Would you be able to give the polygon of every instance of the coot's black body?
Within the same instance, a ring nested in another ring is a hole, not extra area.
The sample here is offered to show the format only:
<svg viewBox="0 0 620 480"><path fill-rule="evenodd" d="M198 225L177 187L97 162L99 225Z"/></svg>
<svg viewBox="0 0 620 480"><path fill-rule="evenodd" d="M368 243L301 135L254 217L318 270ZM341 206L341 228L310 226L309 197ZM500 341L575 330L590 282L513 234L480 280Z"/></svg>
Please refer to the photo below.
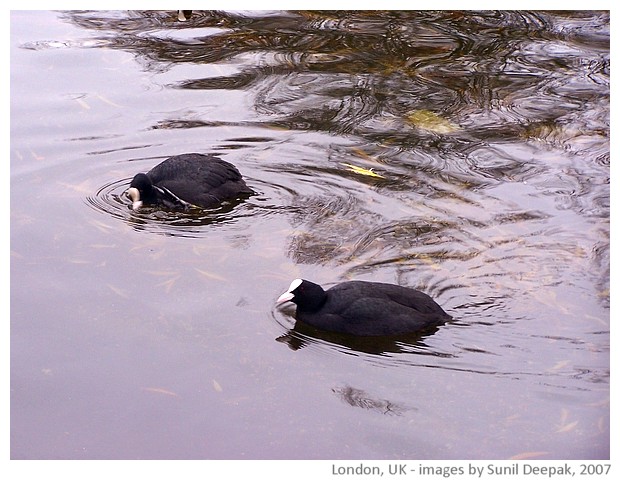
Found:
<svg viewBox="0 0 620 480"><path fill-rule="evenodd" d="M146 173L139 173L132 180L128 193L132 200L134 209L140 208L142 204L157 205L174 209L186 209L192 207L210 208L220 205L223 201L239 198L254 193L246 184L236 167L214 155L208 154L189 153L171 157L161 163Z"/></svg>
<svg viewBox="0 0 620 480"><path fill-rule="evenodd" d="M320 286L306 280L297 279L292 282L289 290L278 298L277 305L290 301L297 305L296 320L322 330L361 336L387 336L418 332L443 324L451 318L434 300L425 293L409 288L390 284L360 281L349 281L334 286L326 291Z"/></svg>

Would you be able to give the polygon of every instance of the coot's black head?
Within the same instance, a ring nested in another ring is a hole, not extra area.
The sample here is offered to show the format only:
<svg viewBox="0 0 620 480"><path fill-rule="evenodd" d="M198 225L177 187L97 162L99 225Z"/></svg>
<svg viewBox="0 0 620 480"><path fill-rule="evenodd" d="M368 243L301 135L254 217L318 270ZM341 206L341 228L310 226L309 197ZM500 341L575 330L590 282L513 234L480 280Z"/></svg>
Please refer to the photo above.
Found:
<svg viewBox="0 0 620 480"><path fill-rule="evenodd" d="M289 301L295 303L299 310L310 312L318 310L326 301L327 295L321 286L306 280L300 279L296 279L291 284L286 292L285 292L277 299L276 304L279 305Z"/></svg>
<svg viewBox="0 0 620 480"><path fill-rule="evenodd" d="M127 192L133 203L132 207L135 211L142 206L144 202L149 202L149 200L153 195L153 185L151 179L144 173L138 173L133 179Z"/></svg>

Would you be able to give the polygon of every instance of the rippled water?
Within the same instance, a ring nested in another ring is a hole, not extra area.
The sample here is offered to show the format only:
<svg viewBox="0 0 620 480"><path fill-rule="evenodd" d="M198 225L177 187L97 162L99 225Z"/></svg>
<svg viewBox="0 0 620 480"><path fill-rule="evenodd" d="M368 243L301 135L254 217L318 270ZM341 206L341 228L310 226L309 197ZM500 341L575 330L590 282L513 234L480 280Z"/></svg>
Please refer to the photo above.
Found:
<svg viewBox="0 0 620 480"><path fill-rule="evenodd" d="M195 12L189 21L179 22L175 12L30 12L11 13L11 457L16 458L413 459L609 459L609 250L609 12ZM435 298L455 319L432 334L387 341L345 339L297 327L290 309L275 310L274 301L296 276L328 286L350 278L396 283L421 289ZM172 155L187 152L217 153L237 166L257 195L235 205L186 213L131 209L124 192L133 176Z"/></svg>

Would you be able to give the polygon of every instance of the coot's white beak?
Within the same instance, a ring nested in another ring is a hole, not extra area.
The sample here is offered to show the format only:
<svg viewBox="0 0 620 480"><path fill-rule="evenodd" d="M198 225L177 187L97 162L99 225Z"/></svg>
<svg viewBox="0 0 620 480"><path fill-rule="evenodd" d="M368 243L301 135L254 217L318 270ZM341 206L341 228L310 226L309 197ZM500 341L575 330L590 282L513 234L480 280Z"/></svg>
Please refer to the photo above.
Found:
<svg viewBox="0 0 620 480"><path fill-rule="evenodd" d="M137 210L142 207L143 203L140 199L140 193L138 189L134 187L132 187L127 190L127 193L132 201L132 208L133 210Z"/></svg>
<svg viewBox="0 0 620 480"><path fill-rule="evenodd" d="M276 301L276 305L280 305L286 302L290 301L294 298L294 294L290 292L284 292Z"/></svg>
<svg viewBox="0 0 620 480"><path fill-rule="evenodd" d="M288 301L292 301L295 296L292 292L296 290L300 286L303 281L302 279L294 279L290 285L288 290L279 297L276 302L276 305L279 305Z"/></svg>

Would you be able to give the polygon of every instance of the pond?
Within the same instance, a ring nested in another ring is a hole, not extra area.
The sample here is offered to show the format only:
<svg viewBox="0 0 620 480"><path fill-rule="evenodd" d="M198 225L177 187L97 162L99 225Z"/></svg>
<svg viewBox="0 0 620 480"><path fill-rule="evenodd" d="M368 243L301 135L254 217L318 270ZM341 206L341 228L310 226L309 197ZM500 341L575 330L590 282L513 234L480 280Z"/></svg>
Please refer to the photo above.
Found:
<svg viewBox="0 0 620 480"><path fill-rule="evenodd" d="M18 459L256 459L277 460L608 459L610 455L610 12L306 11L195 11L185 22L173 11L12 11L11 15L10 262L11 458ZM415 338L346 340L297 330L292 309L275 307L275 301L295 278L306 278L327 287L349 279L395 283L427 292L454 318L433 333ZM133 211L125 192L132 177L173 155L190 152L213 153L236 165L256 194L242 202L197 212Z"/></svg>

